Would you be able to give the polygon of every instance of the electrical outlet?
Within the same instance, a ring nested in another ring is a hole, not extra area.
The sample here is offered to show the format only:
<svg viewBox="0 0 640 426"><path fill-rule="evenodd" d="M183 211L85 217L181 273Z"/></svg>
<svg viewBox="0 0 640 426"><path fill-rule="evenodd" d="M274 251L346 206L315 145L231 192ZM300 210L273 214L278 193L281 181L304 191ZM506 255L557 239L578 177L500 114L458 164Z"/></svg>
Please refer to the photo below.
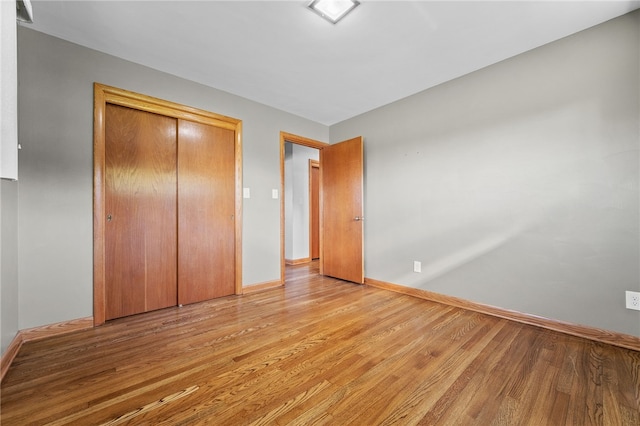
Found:
<svg viewBox="0 0 640 426"><path fill-rule="evenodd" d="M419 261L414 261L414 264L413 271L417 273L421 273L421 262Z"/></svg>
<svg viewBox="0 0 640 426"><path fill-rule="evenodd" d="M628 309L639 310L640 312L640 292L628 291L625 292L626 298L626 308Z"/></svg>

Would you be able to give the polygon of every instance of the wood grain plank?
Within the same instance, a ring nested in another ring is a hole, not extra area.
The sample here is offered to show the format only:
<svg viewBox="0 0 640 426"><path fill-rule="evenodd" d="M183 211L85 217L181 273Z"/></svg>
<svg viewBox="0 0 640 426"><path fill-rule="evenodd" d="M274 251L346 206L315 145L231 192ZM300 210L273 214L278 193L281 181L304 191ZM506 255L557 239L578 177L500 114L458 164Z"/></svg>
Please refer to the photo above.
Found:
<svg viewBox="0 0 640 426"><path fill-rule="evenodd" d="M210 423L230 425L265 424L427 424L601 424L638 425L640 406L640 352L634 351L372 287L361 286L317 275L318 262L286 268L286 286L239 296L232 296L113 320L100 327L24 342L3 381L0 420L3 425L46 424L189 424Z"/></svg>
<svg viewBox="0 0 640 426"><path fill-rule="evenodd" d="M365 284L421 298L427 300L440 303L519 322L567 334L633 350L640 351L640 337L584 325L571 323L510 310L455 297L420 289L403 286L365 277Z"/></svg>

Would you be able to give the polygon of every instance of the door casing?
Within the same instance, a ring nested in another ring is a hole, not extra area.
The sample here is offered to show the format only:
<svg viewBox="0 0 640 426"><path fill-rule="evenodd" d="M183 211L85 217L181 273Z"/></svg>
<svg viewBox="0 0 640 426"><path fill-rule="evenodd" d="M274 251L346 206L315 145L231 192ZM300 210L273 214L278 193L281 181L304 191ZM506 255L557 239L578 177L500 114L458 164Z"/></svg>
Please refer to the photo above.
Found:
<svg viewBox="0 0 640 426"><path fill-rule="evenodd" d="M319 250L320 232L319 226L320 218L320 179L320 161L310 159L309 162L309 258L312 260L319 258L320 248ZM313 255L317 253L317 257Z"/></svg>
<svg viewBox="0 0 640 426"><path fill-rule="evenodd" d="M323 142L297 135L280 131L280 161L281 183L280 193L283 195L280 199L280 233L281 265L280 269L281 271L279 285L284 285L285 281L285 202L284 198L285 190L285 143L288 142L313 148L321 150L330 144ZM322 268L319 272L322 273Z"/></svg>

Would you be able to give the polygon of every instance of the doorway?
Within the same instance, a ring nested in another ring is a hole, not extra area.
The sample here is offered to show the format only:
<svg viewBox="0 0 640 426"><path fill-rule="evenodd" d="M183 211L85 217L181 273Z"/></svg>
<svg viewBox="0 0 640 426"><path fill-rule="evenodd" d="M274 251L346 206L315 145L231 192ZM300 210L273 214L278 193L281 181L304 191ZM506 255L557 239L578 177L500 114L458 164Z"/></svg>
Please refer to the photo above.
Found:
<svg viewBox="0 0 640 426"><path fill-rule="evenodd" d="M319 160L320 150L329 144L281 131L280 140L281 164L281 215L281 283L284 284L286 279L285 272L287 265L294 265L312 262L312 226L310 214L313 208L311 204L310 182L309 178L313 172L310 164L312 160L319 167ZM320 215L318 214L317 256L320 257L319 230Z"/></svg>
<svg viewBox="0 0 640 426"><path fill-rule="evenodd" d="M333 144L327 144L281 131L280 137L281 171L281 193L286 194L285 175L285 160L288 150L293 152L293 146L300 145L304 147L313 148L319 151L319 174L320 178L319 193L319 273L359 284L364 283L364 229L363 225L364 151L363 138L359 136L354 138ZM285 200L287 196L282 196L281 203L281 284L285 285L285 276L286 260L285 253L287 233L285 219ZM306 245L306 258L300 262L311 261L311 247ZM308 170L313 170L313 165L307 158ZM308 188L308 181L301 183ZM292 257L288 263L295 264ZM293 203L292 197L289 202Z"/></svg>
<svg viewBox="0 0 640 426"><path fill-rule="evenodd" d="M285 265L293 265L310 262L314 257L319 259L319 149L292 143L287 141L285 145L284 183L285 217ZM316 164L316 168L312 167L311 164ZM312 247L317 249L314 254Z"/></svg>

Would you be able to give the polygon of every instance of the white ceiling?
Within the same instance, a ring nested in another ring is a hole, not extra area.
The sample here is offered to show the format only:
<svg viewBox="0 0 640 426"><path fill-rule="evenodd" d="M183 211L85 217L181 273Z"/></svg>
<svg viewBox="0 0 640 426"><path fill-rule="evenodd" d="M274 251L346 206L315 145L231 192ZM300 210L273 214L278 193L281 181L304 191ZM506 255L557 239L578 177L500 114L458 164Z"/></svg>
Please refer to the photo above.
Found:
<svg viewBox="0 0 640 426"><path fill-rule="evenodd" d="M387 1L361 0L361 5L334 26L306 8L307 0L285 1L61 1L33 1L34 23L29 26L35 30L272 106L326 125L331 125L616 17L640 7L640 1Z"/></svg>

